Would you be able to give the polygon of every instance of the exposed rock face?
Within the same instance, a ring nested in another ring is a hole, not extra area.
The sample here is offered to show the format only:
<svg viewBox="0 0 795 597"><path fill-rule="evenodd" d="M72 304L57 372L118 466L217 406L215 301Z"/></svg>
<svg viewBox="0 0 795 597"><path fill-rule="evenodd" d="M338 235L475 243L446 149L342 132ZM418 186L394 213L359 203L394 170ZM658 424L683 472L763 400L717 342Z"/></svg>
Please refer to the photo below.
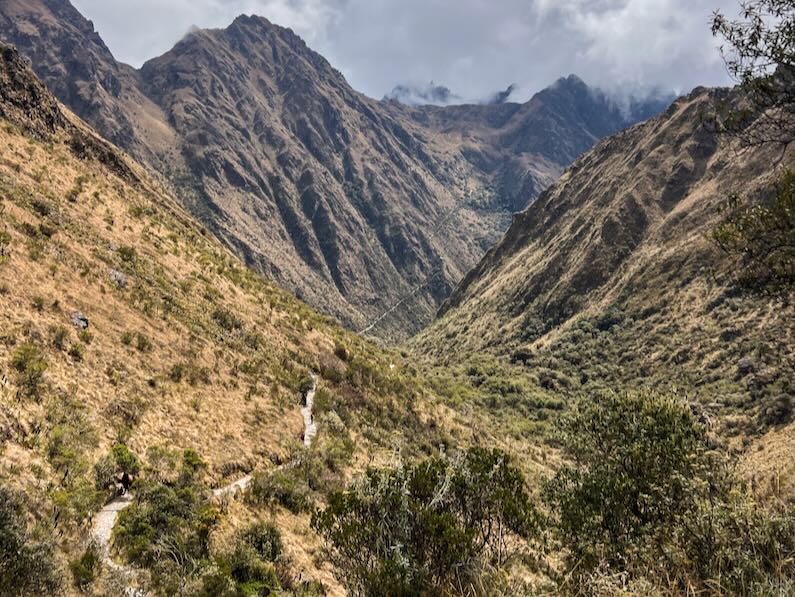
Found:
<svg viewBox="0 0 795 597"><path fill-rule="evenodd" d="M38 79L33 75L16 49L0 44L0 117L41 137L47 137L64 125L64 117L56 101Z"/></svg>
<svg viewBox="0 0 795 597"><path fill-rule="evenodd" d="M429 321L455 284L502 234L512 212L524 208L561 173L564 167L603 136L626 126L629 119L605 98L574 77L565 78L524 105L505 103L490 106L412 107L370 99L352 90L342 76L292 32L257 17L239 17L228 29L193 32L164 55L147 63L139 72L116 62L91 25L65 0L0 0L0 35L30 57L34 68L60 99L109 138L167 178L186 206L211 230L253 266L293 290L302 298L360 330L403 298L409 296L371 331L386 339L402 339Z"/></svg>

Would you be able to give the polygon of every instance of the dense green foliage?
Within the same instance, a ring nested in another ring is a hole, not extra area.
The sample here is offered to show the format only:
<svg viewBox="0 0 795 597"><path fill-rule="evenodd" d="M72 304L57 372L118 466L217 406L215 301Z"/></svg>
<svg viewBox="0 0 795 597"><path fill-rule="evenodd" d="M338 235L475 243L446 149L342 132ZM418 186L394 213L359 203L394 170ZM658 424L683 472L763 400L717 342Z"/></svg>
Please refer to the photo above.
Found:
<svg viewBox="0 0 795 597"><path fill-rule="evenodd" d="M332 495L326 508L313 514L312 527L328 542L330 558L351 594L370 596L436 594L473 585L488 564L502 564L517 546L535 534L537 520L522 475L507 455L499 451L472 448L459 458L432 458L420 463L384 470L369 469L350 489Z"/></svg>
<svg viewBox="0 0 795 597"><path fill-rule="evenodd" d="M764 505L755 502L733 472L726 457L710 446L704 429L695 421L687 405L677 398L645 393L601 395L579 405L561 422L561 440L570 461L547 483L545 497L550 512L552 530L567 554L566 575L579 579L573 586L588 587L592 575L607 569L658 585L660 590L683 592L693 589L736 595L783 594L795 587L792 559L795 554L795 522L792 496Z"/></svg>
<svg viewBox="0 0 795 597"><path fill-rule="evenodd" d="M91 542L80 557L70 562L69 566L72 574L74 585L81 590L91 585L99 574L101 567L101 549L97 543Z"/></svg>
<svg viewBox="0 0 795 597"><path fill-rule="evenodd" d="M789 170L781 178L776 188L768 200L745 205L734 197L729 215L713 233L713 237L718 246L728 254L734 257L737 265L739 283L747 288L764 293L786 297L795 294L795 175Z"/></svg>
<svg viewBox="0 0 795 597"><path fill-rule="evenodd" d="M721 13L715 13L712 25L713 34L722 37L726 44L722 49L728 70L739 82L744 92L742 105L733 105L728 110L722 127L724 131L736 134L745 145L777 144L786 150L795 140L795 2L791 0L750 0L742 3L741 19L731 20ZM735 258L740 267L739 282L752 289L790 298L795 290L795 192L793 175L789 171L784 173L775 192L765 201L752 200L750 205L740 205L737 199L733 197L731 214L713 235L718 245Z"/></svg>
<svg viewBox="0 0 795 597"><path fill-rule="evenodd" d="M177 479L169 483L163 483L153 480L140 481L137 485L135 503L120 513L115 530L114 541L129 561L137 566L151 569L155 584L166 594L182 592L187 582L201 570L203 561L209 558L210 533L219 520L219 513L209 500L209 493L201 481L201 472L205 465L193 450L185 450L181 458L182 462Z"/></svg>
<svg viewBox="0 0 795 597"><path fill-rule="evenodd" d="M738 19L734 20L719 12L715 13L712 24L713 35L721 37L725 42L721 49L729 72L742 86L748 101L744 107L732 109L723 126L727 132L736 133L745 144L751 145L767 143L781 144L786 147L795 139L795 29L795 2L791 0L744 0L741 4L741 11Z"/></svg>
<svg viewBox="0 0 795 597"><path fill-rule="evenodd" d="M56 593L61 585L60 575L54 558L52 544L33 538L28 531L22 497L8 489L0 487L0 595L35 596Z"/></svg>

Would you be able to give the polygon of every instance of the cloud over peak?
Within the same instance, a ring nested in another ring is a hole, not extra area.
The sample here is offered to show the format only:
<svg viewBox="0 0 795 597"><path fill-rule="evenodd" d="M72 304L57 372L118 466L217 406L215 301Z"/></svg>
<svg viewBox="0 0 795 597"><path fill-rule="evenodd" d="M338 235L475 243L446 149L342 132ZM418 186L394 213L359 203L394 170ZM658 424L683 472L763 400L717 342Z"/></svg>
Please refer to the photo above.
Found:
<svg viewBox="0 0 795 597"><path fill-rule="evenodd" d="M513 81L517 82L510 99L522 101L566 72L578 72L590 85L641 92L656 87L685 91L697 85L727 84L728 80L709 28L710 15L718 8L734 15L739 8L736 0L252 0L250 0L72 0L78 9L91 19L119 59L137 65L167 50L192 27L225 27L239 14L260 14L275 23L292 28L345 75L354 87L374 97L382 97L401 82L442 81L466 100L478 101Z"/></svg>

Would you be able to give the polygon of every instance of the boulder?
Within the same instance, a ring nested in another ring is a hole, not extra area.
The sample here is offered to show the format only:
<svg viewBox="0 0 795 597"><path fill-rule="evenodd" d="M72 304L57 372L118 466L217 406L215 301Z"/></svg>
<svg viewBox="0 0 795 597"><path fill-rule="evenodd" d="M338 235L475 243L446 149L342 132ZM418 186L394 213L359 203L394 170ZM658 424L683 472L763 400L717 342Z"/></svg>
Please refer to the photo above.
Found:
<svg viewBox="0 0 795 597"><path fill-rule="evenodd" d="M89 321L87 317L79 311L75 311L71 316L71 321L74 327L84 330L89 328Z"/></svg>
<svg viewBox="0 0 795 597"><path fill-rule="evenodd" d="M111 269L109 273L109 276L111 280L119 289L123 289L127 288L129 281L129 277L125 274L117 270Z"/></svg>

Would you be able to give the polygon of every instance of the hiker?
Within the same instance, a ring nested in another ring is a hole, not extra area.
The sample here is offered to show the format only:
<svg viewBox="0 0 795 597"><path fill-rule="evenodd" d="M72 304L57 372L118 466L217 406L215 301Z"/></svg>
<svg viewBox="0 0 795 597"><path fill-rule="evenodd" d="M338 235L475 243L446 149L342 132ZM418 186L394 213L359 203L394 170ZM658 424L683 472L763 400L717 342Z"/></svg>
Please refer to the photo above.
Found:
<svg viewBox="0 0 795 597"><path fill-rule="evenodd" d="M125 495L128 491L132 483L131 478L127 472L124 472L121 479L122 495Z"/></svg>

